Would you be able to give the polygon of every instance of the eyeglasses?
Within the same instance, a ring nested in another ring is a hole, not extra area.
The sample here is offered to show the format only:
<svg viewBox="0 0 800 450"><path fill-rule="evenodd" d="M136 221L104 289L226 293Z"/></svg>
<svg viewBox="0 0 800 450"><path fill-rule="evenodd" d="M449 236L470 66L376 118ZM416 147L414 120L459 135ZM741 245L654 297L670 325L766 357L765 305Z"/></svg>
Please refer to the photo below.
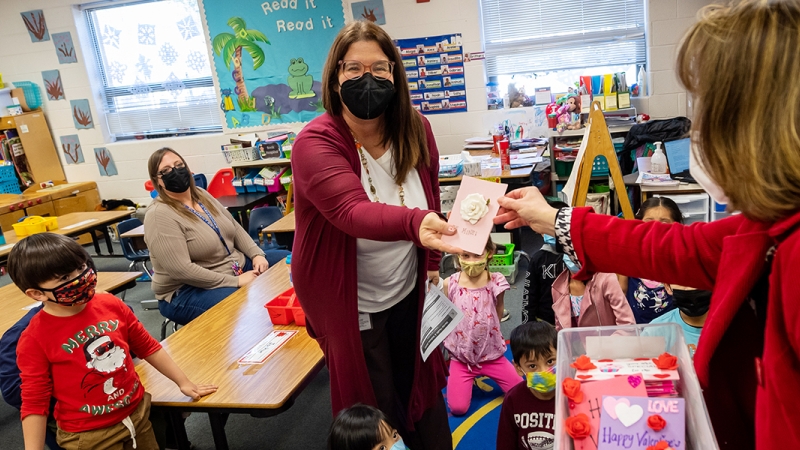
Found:
<svg viewBox="0 0 800 450"><path fill-rule="evenodd" d="M172 169L182 169L186 167L185 163L179 162L172 167L167 167L158 172L157 173L157 174L160 178L169 174L174 170Z"/></svg>
<svg viewBox="0 0 800 450"><path fill-rule="evenodd" d="M339 65L346 78L350 80L356 80L363 76L365 72L365 65L359 61L352 60L348 61L339 61ZM392 75L395 62L382 60L384 61L377 61L369 66L369 71L376 79L386 80Z"/></svg>

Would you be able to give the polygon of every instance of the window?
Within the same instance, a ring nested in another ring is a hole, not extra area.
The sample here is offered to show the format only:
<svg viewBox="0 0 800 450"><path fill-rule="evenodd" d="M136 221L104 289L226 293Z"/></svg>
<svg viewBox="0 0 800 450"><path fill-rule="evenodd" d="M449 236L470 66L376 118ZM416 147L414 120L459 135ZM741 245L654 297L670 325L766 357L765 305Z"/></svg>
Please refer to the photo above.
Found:
<svg viewBox="0 0 800 450"><path fill-rule="evenodd" d="M488 76L502 87L511 78L528 86L549 86L556 92L565 92L579 76L626 71L630 85L636 77L636 65L645 65L646 59L644 0L481 0L482 23Z"/></svg>
<svg viewBox="0 0 800 450"><path fill-rule="evenodd" d="M104 103L102 107L110 134L117 139L128 139L136 137L156 137L222 131L221 122L197 0L152 0L120 5L90 6L84 9L99 67Z"/></svg>

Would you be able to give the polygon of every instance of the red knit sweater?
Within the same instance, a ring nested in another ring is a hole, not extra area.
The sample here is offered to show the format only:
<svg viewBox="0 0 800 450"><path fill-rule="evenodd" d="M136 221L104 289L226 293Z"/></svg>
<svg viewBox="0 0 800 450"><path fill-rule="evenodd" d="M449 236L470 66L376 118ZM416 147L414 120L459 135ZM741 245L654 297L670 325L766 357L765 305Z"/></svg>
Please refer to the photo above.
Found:
<svg viewBox="0 0 800 450"><path fill-rule="evenodd" d="M296 230L293 251L292 274L297 295L306 313L309 333L317 340L325 355L331 378L331 399L334 414L358 402L377 406L363 354L358 323L357 294L357 238L385 241L408 240L419 246L418 231L425 214L440 209L438 177L438 150L428 121L424 119L430 156L430 165L420 164L417 168L427 199L429 211L387 205L370 201L361 183L361 163L348 127L342 118L324 114L308 124L298 136L293 146L292 166L295 195ZM424 363L418 350L408 419L414 423L437 401L439 391L445 386L447 372L441 353L437 350ZM426 270L438 270L440 254L419 248L418 288L423 299ZM419 350L419 329L415 346ZM423 304L419 301L420 318Z"/></svg>

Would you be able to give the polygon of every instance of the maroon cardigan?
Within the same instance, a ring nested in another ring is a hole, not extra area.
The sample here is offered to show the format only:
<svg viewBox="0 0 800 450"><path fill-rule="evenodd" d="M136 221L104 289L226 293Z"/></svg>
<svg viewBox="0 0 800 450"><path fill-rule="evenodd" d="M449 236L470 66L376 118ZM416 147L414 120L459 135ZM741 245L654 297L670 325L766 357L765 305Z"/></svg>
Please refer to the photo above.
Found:
<svg viewBox="0 0 800 450"><path fill-rule="evenodd" d="M292 274L296 292L306 315L309 334L316 339L325 355L331 378L331 397L333 414L358 402L377 406L363 353L358 322L357 291L357 238L381 241L410 241L418 246L418 287L420 299L424 299L424 285L427 270L439 270L440 253L422 249L418 236L420 224L427 213L440 210L438 175L438 151L429 122L423 116L430 155L430 165L420 164L417 168L430 210L413 209L371 202L361 183L361 162L348 127L343 119L326 113L310 122L299 134L293 146L292 164L295 202L296 231L293 249ZM434 405L446 383L447 370L441 353L437 349L424 363L418 350L412 393L408 410L410 423L417 422L425 411ZM419 349L420 325L418 321L415 342L409 344ZM424 301L419 301L420 318Z"/></svg>
<svg viewBox="0 0 800 450"><path fill-rule="evenodd" d="M589 208L576 208L573 213L571 231L574 247L584 268L575 277L598 271L610 272L713 291L708 317L700 337L694 363L721 449L764 450L800 448L800 333L800 288L800 211L775 223L754 222L740 215L710 223L698 223L688 226L618 219L591 213ZM760 352L760 333L747 298L764 269L766 252L773 244L778 244L771 269L762 359L753 358Z"/></svg>

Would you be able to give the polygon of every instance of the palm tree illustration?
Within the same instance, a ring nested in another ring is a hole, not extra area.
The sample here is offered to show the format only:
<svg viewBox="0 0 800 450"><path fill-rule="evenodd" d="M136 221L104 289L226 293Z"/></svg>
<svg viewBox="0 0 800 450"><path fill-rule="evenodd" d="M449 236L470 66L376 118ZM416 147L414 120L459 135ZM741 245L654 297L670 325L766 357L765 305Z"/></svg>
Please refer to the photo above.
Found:
<svg viewBox="0 0 800 450"><path fill-rule="evenodd" d="M234 33L221 33L214 37L212 44L214 53L222 58L228 70L232 61L234 67L232 73L233 78L236 83L235 93L237 94L241 111L255 111L254 101L250 97L246 87L242 67L242 54L245 49L253 60L253 70L257 70L265 61L265 53L257 43L258 41L271 45L266 36L260 31L253 29L247 29L245 20L238 17L233 17L228 20L227 24L233 29Z"/></svg>

